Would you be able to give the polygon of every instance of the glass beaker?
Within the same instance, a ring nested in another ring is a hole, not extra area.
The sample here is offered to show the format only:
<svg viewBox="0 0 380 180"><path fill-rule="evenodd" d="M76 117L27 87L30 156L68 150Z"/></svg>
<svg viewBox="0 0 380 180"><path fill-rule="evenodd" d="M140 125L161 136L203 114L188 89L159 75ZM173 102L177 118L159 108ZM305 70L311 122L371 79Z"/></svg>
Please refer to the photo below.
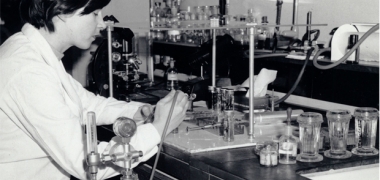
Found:
<svg viewBox="0 0 380 180"><path fill-rule="evenodd" d="M347 139L349 127L349 121L350 123L351 116L350 112L347 110L337 109L339 110L334 110L328 111L326 115L328 120L329 135L330 141L330 150L325 151L324 154L326 157L338 159L343 159L348 158L352 156L351 152L350 152L346 150L347 144Z"/></svg>
<svg viewBox="0 0 380 180"><path fill-rule="evenodd" d="M323 121L322 115L320 113L310 112L304 112L297 117L297 122L299 123L300 139L301 145L300 149L300 153L297 157L297 161L306 162L318 162L323 160L323 156L319 154L318 155L319 146L320 132L321 124Z"/></svg>
<svg viewBox="0 0 380 180"><path fill-rule="evenodd" d="M379 118L378 110L374 108L368 107L364 107L360 108L356 108L354 113L355 119L355 141L356 147L351 151L353 154L367 156L373 155L377 155L378 151L375 147L376 140L377 126L378 116Z"/></svg>

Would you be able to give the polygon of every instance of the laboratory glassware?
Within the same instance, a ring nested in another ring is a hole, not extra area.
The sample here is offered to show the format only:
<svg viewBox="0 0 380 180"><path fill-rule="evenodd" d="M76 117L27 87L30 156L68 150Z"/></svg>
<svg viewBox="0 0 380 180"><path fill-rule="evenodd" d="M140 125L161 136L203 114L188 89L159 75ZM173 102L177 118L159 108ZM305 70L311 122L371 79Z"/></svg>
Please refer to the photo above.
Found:
<svg viewBox="0 0 380 180"><path fill-rule="evenodd" d="M224 112L225 116L224 121L224 133L223 140L227 142L233 142L234 140L234 130L235 124L234 115L234 111L232 110L225 110Z"/></svg>
<svg viewBox="0 0 380 180"><path fill-rule="evenodd" d="M377 109L369 107L360 107L362 108L357 108L354 113L355 119L355 148L350 151L354 154L364 156L377 155L379 151L375 148L377 129L377 125L379 114Z"/></svg>
<svg viewBox="0 0 380 180"><path fill-rule="evenodd" d="M270 167L277 166L278 164L278 145L274 142L270 141L264 143L264 147L260 150L260 165L266 167Z"/></svg>
<svg viewBox="0 0 380 180"><path fill-rule="evenodd" d="M292 135L293 129L290 123L291 121L292 108L288 108L287 111L287 126L286 126L284 134L280 137L279 142L279 163L282 164L294 164L296 163L297 151L297 145L298 143L296 138Z"/></svg>
<svg viewBox="0 0 380 180"><path fill-rule="evenodd" d="M297 119L298 124L299 122L300 140L301 144L300 153L297 157L297 161L306 162L318 162L323 160L323 156L319 154L318 153L319 148L320 132L321 124L323 121L322 116L320 113L310 112L303 112Z"/></svg>
<svg viewBox="0 0 380 180"><path fill-rule="evenodd" d="M351 118L351 114L348 110L338 109L336 110L331 110L327 112L326 117L327 115L329 133L330 145L330 149L324 152L324 156L331 158L339 159L343 159L348 158L352 156L351 152L350 152L346 150L347 144L347 139L349 127L349 123Z"/></svg>

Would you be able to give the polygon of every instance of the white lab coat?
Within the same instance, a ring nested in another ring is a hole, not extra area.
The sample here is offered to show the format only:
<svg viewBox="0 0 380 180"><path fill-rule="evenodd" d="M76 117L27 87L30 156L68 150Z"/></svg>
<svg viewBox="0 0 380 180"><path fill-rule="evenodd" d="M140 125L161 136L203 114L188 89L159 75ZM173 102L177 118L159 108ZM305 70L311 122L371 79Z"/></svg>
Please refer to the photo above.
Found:
<svg viewBox="0 0 380 180"><path fill-rule="evenodd" d="M20 32L9 38L0 48L0 179L10 180L15 179L21 180L26 179L48 180L55 179L69 179L70 174L80 179L86 179L84 164L86 149L86 138L82 131L81 123L88 111L96 112L97 125L111 124L120 116L132 118L142 103L134 102L127 103L113 99L94 95L83 88L80 83L73 79L70 75L66 73L60 59L63 55L53 50L36 28L29 24L25 24ZM130 142L135 149L143 151L144 156L140 158L139 162L146 161L157 152L157 145L160 140L157 130L149 123L138 127L137 132ZM117 171L112 168L99 169L98 178L103 179L117 175ZM101 154L108 143L103 142L97 145Z"/></svg>

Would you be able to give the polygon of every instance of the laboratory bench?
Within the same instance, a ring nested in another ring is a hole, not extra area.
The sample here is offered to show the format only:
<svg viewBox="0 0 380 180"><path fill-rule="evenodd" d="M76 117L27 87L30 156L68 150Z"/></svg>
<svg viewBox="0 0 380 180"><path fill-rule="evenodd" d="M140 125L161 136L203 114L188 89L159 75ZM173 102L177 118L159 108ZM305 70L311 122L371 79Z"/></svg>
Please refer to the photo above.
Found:
<svg viewBox="0 0 380 180"><path fill-rule="evenodd" d="M179 134L169 134L166 138L161 151L155 174L155 179L167 180L171 179L192 180L216 180L220 179L233 180L254 179L285 180L304 180L309 179L301 175L304 174L319 172L326 172L331 170L335 170L379 163L379 155L371 156L358 156L353 154L349 159L331 159L324 156L321 162L306 163L297 161L297 164L289 165L279 164L274 167L266 167L260 165L260 158L255 151L255 144L250 145L246 143L244 146L238 147L204 150L198 151L187 149L182 146L188 139L179 137L189 123L185 120L179 128ZM139 176L140 180L149 179L150 175L156 156L153 156L150 160L137 166L134 170ZM199 138L197 143L219 143L214 140L210 141L210 136L218 136L205 130L194 131L193 140ZM325 117L321 127L327 127L327 120L324 111L302 108L306 112L316 112L320 113ZM288 107L295 109L299 109L300 107L285 103L281 103L275 110L284 110ZM247 134L237 135L245 141L249 142ZM329 149L327 145L319 150L319 154L323 155L323 151ZM354 128L353 119L350 120L350 129ZM100 138L104 138L104 132L98 132ZM355 145L348 145L346 149L351 150ZM218 141L224 141L220 135ZM235 135L235 142L240 140ZM112 132L108 132L110 136L114 136ZM254 143L260 140L255 138ZM120 179L118 176L111 179ZM378 142L375 148L379 147Z"/></svg>
<svg viewBox="0 0 380 180"><path fill-rule="evenodd" d="M254 151L255 145L198 152L190 152L172 143L165 142L159 158L155 175L155 179L195 179L199 180L206 179L282 179L309 179L301 175L310 173L341 169L379 163L379 155L371 156L358 156L353 154L349 159L331 159L324 156L322 162L306 163L297 161L295 165L287 165L279 164L274 167L264 167L260 165L259 157ZM313 98L350 105L358 107L372 107L379 108L379 69L378 65L360 65L342 64L330 70L320 70L314 67L310 61L307 65L302 79L293 94ZM265 58L255 59L255 75L259 72L261 68L276 69L278 72L275 82L269 85L268 90L273 89L284 92L288 91L291 87L304 63L304 60L282 57ZM231 80L235 85L248 77L248 69L242 71L241 67L247 67L248 60L239 55L240 59L231 68L231 72L239 72L236 74L231 73ZM154 164L155 156L145 163L142 163L134 169L139 175L139 179L149 179L151 168ZM306 112L320 112L324 117L324 122L321 127L327 127L326 111L292 104L282 103L277 108L284 110L288 107L295 109L302 109ZM160 98L164 96L160 87L152 88L151 93ZM110 136L114 136L113 132L104 132L98 130L99 140L108 140L100 138L106 133ZM329 60L321 60L319 64L330 64ZM354 128L354 122L351 118L350 125L350 129ZM379 138L377 135L376 142L376 148L379 148ZM351 150L354 145L349 145L346 149ZM319 154L323 155L323 151L328 149L321 149ZM161 91L158 96L154 91ZM244 137L248 140L248 137L245 133ZM118 176L112 179L119 179ZM173 136L172 134L167 137Z"/></svg>
<svg viewBox="0 0 380 180"><path fill-rule="evenodd" d="M245 179L255 179L282 180L309 179L301 175L311 173L328 171L379 163L379 156L358 156L353 154L352 157L345 159L332 159L324 156L321 162L306 163L297 161L297 164L289 165L279 164L274 167L266 167L260 165L260 158L255 151L255 145L242 147L228 148L217 150L195 152L191 152L178 145L182 143L173 144L172 137L176 134L170 134L168 142L164 142L157 166L158 172L156 172L158 179L169 179L173 178L187 180L185 179L193 180L232 179L240 180ZM140 179L148 179L151 171L150 167L154 165L155 156L147 162L138 166L135 171L139 173ZM325 112L318 110L314 110L305 108L305 112L311 111L323 114L324 120L322 127L327 127ZM286 107L291 107L298 110L298 107L284 103L278 109L286 109ZM329 149L328 145L320 149L319 152L323 157L323 151ZM349 144L346 149L350 150L355 146ZM208 141L206 136L201 135L208 143L216 143ZM248 139L248 135L245 134L240 137ZM351 120L350 127L354 127L353 120ZM378 142L375 147L379 147ZM205 132L196 132L200 134ZM186 142L186 139L181 140ZM253 141L259 141L258 139Z"/></svg>

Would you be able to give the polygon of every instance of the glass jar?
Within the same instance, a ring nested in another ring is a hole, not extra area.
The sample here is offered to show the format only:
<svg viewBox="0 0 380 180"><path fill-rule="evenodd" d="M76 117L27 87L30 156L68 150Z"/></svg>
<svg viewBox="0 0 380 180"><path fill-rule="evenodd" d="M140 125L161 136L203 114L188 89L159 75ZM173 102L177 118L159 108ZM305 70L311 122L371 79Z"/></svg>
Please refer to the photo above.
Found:
<svg viewBox="0 0 380 180"><path fill-rule="evenodd" d="M211 6L210 9L211 15L218 15L219 13L219 6Z"/></svg>
<svg viewBox="0 0 380 180"><path fill-rule="evenodd" d="M347 148L347 139L349 127L349 124L351 117L349 110L343 110L337 109L339 110L331 110L327 112L326 116L327 116L329 132L330 145L330 149L324 152L324 154L326 157L338 159L343 159L351 157L351 152L347 151L346 146Z"/></svg>
<svg viewBox="0 0 380 180"><path fill-rule="evenodd" d="M322 115L320 113L308 112L304 112L297 117L297 122L299 123L300 139L301 145L300 149L300 153L297 157L297 161L306 162L319 162L323 160L323 156L319 154L319 150L320 132L321 124L323 121Z"/></svg>
<svg viewBox="0 0 380 180"><path fill-rule="evenodd" d="M203 9L204 12L208 17L212 15L210 9L210 7L208 6L204 6Z"/></svg>
<svg viewBox="0 0 380 180"><path fill-rule="evenodd" d="M202 12L202 7L200 6L195 6L194 8L194 12L199 14L200 13Z"/></svg>
<svg viewBox="0 0 380 180"><path fill-rule="evenodd" d="M355 148L351 151L353 154L365 156L376 155L378 154L378 150L375 147L377 131L378 126L377 125L379 114L377 109L376 108L366 107L360 107L362 108L357 108L354 113L355 119Z"/></svg>
<svg viewBox="0 0 380 180"><path fill-rule="evenodd" d="M164 35L163 31L159 30L157 30L156 33L156 38L159 42L160 41L164 40Z"/></svg>
<svg viewBox="0 0 380 180"><path fill-rule="evenodd" d="M274 142L270 142L272 143L265 143L263 148L261 149L260 154L260 165L266 167L270 167L277 166L278 164L278 149Z"/></svg>

